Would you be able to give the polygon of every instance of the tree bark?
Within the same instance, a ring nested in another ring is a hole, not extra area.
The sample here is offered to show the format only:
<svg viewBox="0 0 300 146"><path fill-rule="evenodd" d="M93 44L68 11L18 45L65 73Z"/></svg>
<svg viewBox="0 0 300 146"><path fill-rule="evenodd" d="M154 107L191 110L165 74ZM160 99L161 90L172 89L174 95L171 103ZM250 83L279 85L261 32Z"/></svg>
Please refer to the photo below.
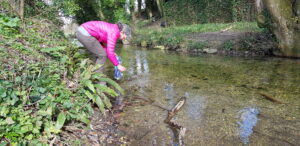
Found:
<svg viewBox="0 0 300 146"><path fill-rule="evenodd" d="M94 4L90 4L94 7L92 8L95 9L96 14L97 12L97 18L98 16L101 20L105 20L105 16L103 12L102 3L102 1L101 0L97 0L95 1L96 5Z"/></svg>
<svg viewBox="0 0 300 146"><path fill-rule="evenodd" d="M142 0L138 0L137 3L138 1L138 11L137 14L138 12L138 17L142 16L141 15L141 12Z"/></svg>
<svg viewBox="0 0 300 146"><path fill-rule="evenodd" d="M157 8L158 6L159 13L162 18L164 17L163 6L163 0L156 0Z"/></svg>
<svg viewBox="0 0 300 146"><path fill-rule="evenodd" d="M153 1L151 0L146 0L145 4L146 2L146 10L148 18L148 19L152 21L153 13L152 11L153 7Z"/></svg>
<svg viewBox="0 0 300 146"><path fill-rule="evenodd" d="M19 11L21 19L22 21L24 18L24 0L21 0L20 3L20 11Z"/></svg>
<svg viewBox="0 0 300 146"><path fill-rule="evenodd" d="M263 3L267 10L271 16L271 25L268 27L271 27L271 30L275 35L278 41L279 45L279 52L275 52L274 51L275 55L291 57L300 57L300 37L299 16L298 16L294 13L293 12L293 8L298 14L299 10L299 0L297 0L296 4L292 4L291 0L263 0Z"/></svg>

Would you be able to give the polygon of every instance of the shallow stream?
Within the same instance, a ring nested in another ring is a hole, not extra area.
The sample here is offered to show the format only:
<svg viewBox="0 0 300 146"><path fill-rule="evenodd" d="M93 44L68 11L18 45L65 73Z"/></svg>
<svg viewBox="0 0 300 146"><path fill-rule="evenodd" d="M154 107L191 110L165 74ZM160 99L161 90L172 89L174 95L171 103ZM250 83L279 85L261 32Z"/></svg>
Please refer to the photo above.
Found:
<svg viewBox="0 0 300 146"><path fill-rule="evenodd" d="M157 145L161 146L168 145L177 145L174 134L164 121L167 115L167 111L147 103L142 104L144 99L149 99L154 100L156 104L169 109L173 107L181 96L187 96L186 103L180 111L174 117L173 121L187 129L184 138L185 145L246 145L300 145L300 60L266 57L251 58L233 57L210 55L190 55L164 51L162 50L141 50L130 46L119 50L118 54L122 57L123 63L128 69L120 83L127 91L126 101L130 102L131 106L126 106L122 115L119 119L120 125L120 129L128 135L131 140L131 145ZM284 103L282 104L276 103L261 95L261 93Z"/></svg>

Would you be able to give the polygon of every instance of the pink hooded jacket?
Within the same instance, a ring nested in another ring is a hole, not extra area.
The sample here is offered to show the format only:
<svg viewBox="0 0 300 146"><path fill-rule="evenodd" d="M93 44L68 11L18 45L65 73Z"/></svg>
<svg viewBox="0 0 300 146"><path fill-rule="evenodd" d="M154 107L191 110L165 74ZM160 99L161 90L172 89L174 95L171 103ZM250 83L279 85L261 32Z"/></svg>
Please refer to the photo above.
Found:
<svg viewBox="0 0 300 146"><path fill-rule="evenodd" d="M91 21L87 22L80 25L85 28L91 36L95 37L101 44L105 50L108 58L112 63L112 64L116 66L120 64L119 63L114 52L117 41L118 40L120 36L120 32L119 28L117 24L113 24L102 21ZM105 43L106 45L106 46L104 45Z"/></svg>

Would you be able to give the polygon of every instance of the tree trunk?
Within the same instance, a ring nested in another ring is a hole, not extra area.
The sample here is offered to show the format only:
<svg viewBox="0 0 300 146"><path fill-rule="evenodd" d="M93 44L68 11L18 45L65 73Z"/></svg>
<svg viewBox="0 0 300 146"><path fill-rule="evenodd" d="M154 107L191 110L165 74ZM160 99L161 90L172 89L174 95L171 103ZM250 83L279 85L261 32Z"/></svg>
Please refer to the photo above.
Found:
<svg viewBox="0 0 300 146"><path fill-rule="evenodd" d="M263 3L266 8L271 16L271 30L275 35L279 43L279 47L280 51L274 53L277 55L291 57L300 57L300 28L299 15L297 18L297 14L300 10L299 9L299 0L293 5L291 1L292 0L263 0Z"/></svg>
<svg viewBox="0 0 300 146"><path fill-rule="evenodd" d="M21 0L20 3L20 10L19 13L22 21L24 18L24 0Z"/></svg>
<svg viewBox="0 0 300 146"><path fill-rule="evenodd" d="M294 9L296 17L297 15L299 19L300 15L300 0L295 0ZM300 20L298 20L298 24L299 22Z"/></svg>
<svg viewBox="0 0 300 146"><path fill-rule="evenodd" d="M163 0L156 0L157 8L158 6L159 13L162 19L164 17L163 6Z"/></svg>
<svg viewBox="0 0 300 146"><path fill-rule="evenodd" d="M151 0L146 0L145 4L146 2L146 10L148 18L148 19L152 21L153 13L152 11L153 7L153 1Z"/></svg>
<svg viewBox="0 0 300 146"><path fill-rule="evenodd" d="M136 4L135 4L137 0L131 0L131 2L133 6L132 5L131 10L132 14L131 12L131 18L134 23L137 19L136 16L137 9L136 6Z"/></svg>
<svg viewBox="0 0 300 146"><path fill-rule="evenodd" d="M141 12L142 0L138 0L137 3L138 1L138 11L137 14L139 18L141 16Z"/></svg>
<svg viewBox="0 0 300 146"><path fill-rule="evenodd" d="M93 9L95 9L96 14L97 12L97 18L98 16L101 20L105 20L105 16L103 12L102 3L102 1L100 0L95 1L96 3L96 8L94 5ZM93 5L95 4L90 4Z"/></svg>

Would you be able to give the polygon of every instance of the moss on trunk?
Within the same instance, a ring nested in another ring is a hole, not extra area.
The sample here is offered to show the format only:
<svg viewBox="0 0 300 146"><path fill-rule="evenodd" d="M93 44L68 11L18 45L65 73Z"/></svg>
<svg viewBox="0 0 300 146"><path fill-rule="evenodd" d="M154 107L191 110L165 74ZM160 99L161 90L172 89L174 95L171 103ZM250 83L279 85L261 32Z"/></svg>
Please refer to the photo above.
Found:
<svg viewBox="0 0 300 146"><path fill-rule="evenodd" d="M297 6L299 5L293 5L290 0L263 0L264 4L271 16L272 24L268 26L271 27L272 32L275 34L278 40L279 44L280 51L276 53L276 55L292 57L300 57L300 45L299 41L300 37L299 26L299 21L296 19L298 18L294 12L293 14L293 9L298 11Z"/></svg>

